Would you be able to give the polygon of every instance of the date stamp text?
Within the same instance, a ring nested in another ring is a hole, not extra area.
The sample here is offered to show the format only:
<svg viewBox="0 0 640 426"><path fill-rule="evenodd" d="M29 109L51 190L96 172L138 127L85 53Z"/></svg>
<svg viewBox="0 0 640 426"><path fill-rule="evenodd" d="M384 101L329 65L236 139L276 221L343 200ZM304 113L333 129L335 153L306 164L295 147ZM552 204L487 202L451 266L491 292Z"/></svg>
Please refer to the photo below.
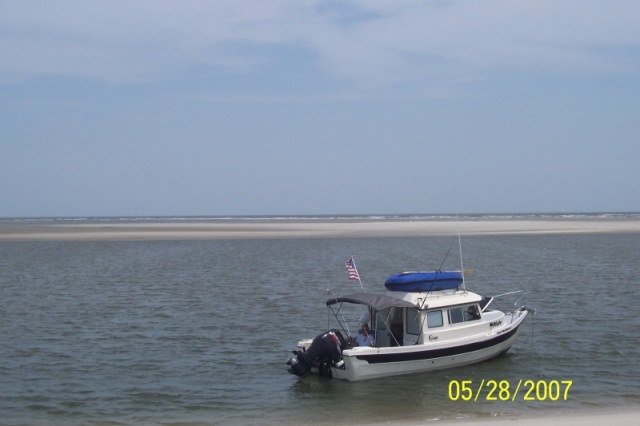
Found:
<svg viewBox="0 0 640 426"><path fill-rule="evenodd" d="M515 401L519 400L526 401L566 401L569 397L569 391L573 383L573 380L526 380L520 379L517 383L506 380L487 380L483 379L480 383L469 380L450 380L448 387L448 395L450 400L455 401L476 401L480 400L491 401Z"/></svg>

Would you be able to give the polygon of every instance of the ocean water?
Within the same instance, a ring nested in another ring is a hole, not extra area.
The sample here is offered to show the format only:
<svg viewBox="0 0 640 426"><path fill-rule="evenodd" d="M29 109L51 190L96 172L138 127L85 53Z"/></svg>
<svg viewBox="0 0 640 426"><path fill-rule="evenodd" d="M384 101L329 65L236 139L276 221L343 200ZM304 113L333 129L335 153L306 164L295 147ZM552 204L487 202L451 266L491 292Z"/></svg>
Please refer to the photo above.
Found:
<svg viewBox="0 0 640 426"><path fill-rule="evenodd" d="M529 290L525 302L537 311L524 325L518 341L506 355L484 363L449 370L352 383L310 375L300 378L287 373L285 363L299 339L315 336L327 328L327 288L340 295L360 290L357 282L348 281L344 262L354 255L366 291L383 290L383 280L390 274L408 270L460 267L457 245L457 239L446 237L404 238L215 240L191 241L0 242L0 424L174 425L281 424L348 424L579 412L587 409L640 407L640 322L637 305L640 298L640 234L601 234L597 235L480 236L462 238L464 267L476 271L467 281L467 289L490 295L521 289ZM520 381L573 381L566 398L525 401L521 393L514 401L489 401L483 391L477 401L452 400L449 393L451 381L469 380L475 388L484 380L506 381L514 387Z"/></svg>

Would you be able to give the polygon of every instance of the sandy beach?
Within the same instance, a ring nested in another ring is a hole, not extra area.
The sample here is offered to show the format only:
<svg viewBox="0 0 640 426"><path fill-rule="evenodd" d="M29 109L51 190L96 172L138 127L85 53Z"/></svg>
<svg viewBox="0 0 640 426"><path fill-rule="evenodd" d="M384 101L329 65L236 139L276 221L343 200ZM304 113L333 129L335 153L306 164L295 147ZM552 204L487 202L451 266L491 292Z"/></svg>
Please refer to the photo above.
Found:
<svg viewBox="0 0 640 426"><path fill-rule="evenodd" d="M307 220L233 220L225 221L215 220L191 222L152 221L146 222L59 224L0 222L0 241L57 240L151 240L190 239L284 238L343 237L393 237L454 235L459 232L462 236L485 235L506 235L612 233L640 233L640 218L633 217L617 218L598 218L554 218L528 219L516 218L502 219L487 218L456 220L445 219L391 220L346 219L334 220L315 219Z"/></svg>
<svg viewBox="0 0 640 426"><path fill-rule="evenodd" d="M637 424L640 419L640 409L635 409L623 408L619 410L605 409L602 411L594 411L588 410L581 413L570 413L555 415L527 416L500 416L483 419L470 419L448 420L443 421L437 420L428 420L420 422L415 422L397 423L398 426L428 426L432 425L449 426L463 425L478 426L495 426L506 425L529 426L539 425L550 426L593 426L608 425L625 426Z"/></svg>

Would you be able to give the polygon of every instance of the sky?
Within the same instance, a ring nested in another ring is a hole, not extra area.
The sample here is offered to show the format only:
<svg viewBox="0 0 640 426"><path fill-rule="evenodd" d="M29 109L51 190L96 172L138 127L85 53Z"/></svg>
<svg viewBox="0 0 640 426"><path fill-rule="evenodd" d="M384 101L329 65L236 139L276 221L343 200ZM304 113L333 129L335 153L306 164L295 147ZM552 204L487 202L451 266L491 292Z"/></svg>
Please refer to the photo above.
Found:
<svg viewBox="0 0 640 426"><path fill-rule="evenodd" d="M299 0L175 1L58 1L0 0L0 217L380 214L640 212L640 3L636 1L542 0L330 1Z"/></svg>

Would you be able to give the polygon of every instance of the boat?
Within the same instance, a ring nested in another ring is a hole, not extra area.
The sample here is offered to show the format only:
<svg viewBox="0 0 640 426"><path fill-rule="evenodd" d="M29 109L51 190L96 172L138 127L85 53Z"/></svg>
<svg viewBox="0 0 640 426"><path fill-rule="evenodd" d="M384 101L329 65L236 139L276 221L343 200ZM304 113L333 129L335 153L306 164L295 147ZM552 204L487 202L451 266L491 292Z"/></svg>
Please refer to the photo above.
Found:
<svg viewBox="0 0 640 426"><path fill-rule="evenodd" d="M520 290L489 297L465 289L464 271L430 271L426 272L407 272L389 276L385 282L386 292L358 292L338 297L334 296L325 302L338 324L313 338L299 341L293 355L287 362L289 372L297 376L303 376L310 372L333 378L356 381L450 368L481 362L505 353L512 347L528 314L536 311L519 304L527 292ZM351 334L345 310L354 306L363 313L360 319L360 330L358 335ZM496 300L515 299L509 310L498 309ZM363 334L367 335L370 344L357 344Z"/></svg>

